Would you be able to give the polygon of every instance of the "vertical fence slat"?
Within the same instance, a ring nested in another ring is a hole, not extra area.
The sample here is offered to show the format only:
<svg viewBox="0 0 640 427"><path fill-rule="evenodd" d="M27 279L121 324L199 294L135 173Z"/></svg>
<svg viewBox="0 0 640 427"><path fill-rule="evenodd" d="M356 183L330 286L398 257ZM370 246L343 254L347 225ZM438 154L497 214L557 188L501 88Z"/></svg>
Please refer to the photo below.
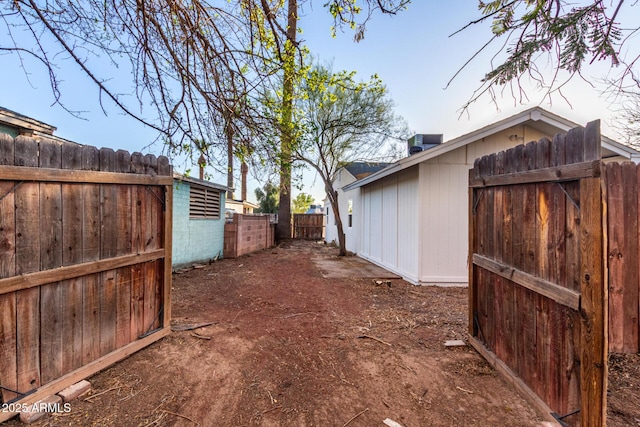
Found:
<svg viewBox="0 0 640 427"><path fill-rule="evenodd" d="M31 288L17 292L16 308L17 316L18 391L27 392L41 385L39 357L40 348L39 337L40 315L39 307L40 297L40 288ZM33 212L40 212L39 199L39 183L25 183L15 189L16 247L16 274L24 274L38 271L40 267L40 231L39 215L33 215ZM15 166L38 167L38 144L31 138L20 136L15 139Z"/></svg>
<svg viewBox="0 0 640 427"><path fill-rule="evenodd" d="M612 351L621 351L624 346L623 334L624 324L624 317L622 308L624 304L624 269L627 253L625 245L625 231L621 226L624 222L624 189L622 179L622 166L618 163L613 163L605 166L607 187L606 192L607 196L608 252L609 303L610 307L609 322L609 344Z"/></svg>
<svg viewBox="0 0 640 427"><path fill-rule="evenodd" d="M636 165L630 162L622 164L622 181L624 185L625 193L623 210L624 214L623 228L626 249L622 257L624 272L623 279L624 289L623 293L624 303L622 309L624 318L622 331L623 337L623 343L622 352L629 353L636 353L640 351L638 344L639 326L639 281L640 274L639 265L637 261L640 257L638 235L638 178L636 170Z"/></svg>
<svg viewBox="0 0 640 427"><path fill-rule="evenodd" d="M62 296L64 291L60 282L40 286L40 357L41 379L42 383L47 383L61 376L64 356L62 337L63 319ZM62 266L63 257L62 242L62 192L60 183L40 183L40 270L47 270ZM61 169L61 147L58 143L44 139L40 141L39 160L39 167Z"/></svg>
<svg viewBox="0 0 640 427"><path fill-rule="evenodd" d="M581 206L580 224L581 228L580 245L581 273L581 314L583 325L581 336L581 422L583 426L600 426L606 424L607 349L606 344L606 296L604 291L602 211L601 183L599 178L589 178L580 180Z"/></svg>
<svg viewBox="0 0 640 427"><path fill-rule="evenodd" d="M117 348L132 342L131 327L131 312L132 302L131 298L132 274L131 275L132 267L124 267L117 270L116 277L116 342ZM116 241L116 255L120 256L132 253L132 186L121 186L117 188L117 200L116 204L117 208L117 225L118 233ZM118 150L116 153L116 172L123 173L129 173L131 168L131 156L126 150Z"/></svg>
<svg viewBox="0 0 640 427"><path fill-rule="evenodd" d="M75 278L61 282L63 293L62 299L63 315L62 340L66 349L62 369L65 374L83 366L83 278ZM79 183L62 183L62 192L63 266L74 265L83 263L83 212L84 208L83 185ZM62 152L62 158L61 165L62 169L77 170L82 168L82 146L72 143L63 143L61 148Z"/></svg>
<svg viewBox="0 0 640 427"><path fill-rule="evenodd" d="M16 331L16 292L0 295L0 384L13 390L17 389L17 354ZM13 277L15 273L15 210L14 190L15 182L9 181L0 183L0 233L0 278ZM5 134L0 134L0 165L14 165L14 139ZM3 402L16 398L16 394L3 390L1 394Z"/></svg>
<svg viewBox="0 0 640 427"><path fill-rule="evenodd" d="M100 322L101 308L101 297L100 274L92 274L84 277L83 292L83 365L100 357L101 326ZM100 186L95 184L83 184L83 228L82 232L83 240L83 262L97 261L100 257ZM88 146L82 146L82 168L86 170L99 170L99 152L97 148Z"/></svg>
<svg viewBox="0 0 640 427"><path fill-rule="evenodd" d="M106 355L116 349L117 293L116 270L112 270L101 273L100 329L101 327L100 355ZM101 231L100 244L100 259L106 259L116 256L117 252L118 221L117 186L113 184L101 184L100 189L100 227ZM106 148L101 148L99 154L99 170L106 172L117 172L117 163L116 154L113 150Z"/></svg>

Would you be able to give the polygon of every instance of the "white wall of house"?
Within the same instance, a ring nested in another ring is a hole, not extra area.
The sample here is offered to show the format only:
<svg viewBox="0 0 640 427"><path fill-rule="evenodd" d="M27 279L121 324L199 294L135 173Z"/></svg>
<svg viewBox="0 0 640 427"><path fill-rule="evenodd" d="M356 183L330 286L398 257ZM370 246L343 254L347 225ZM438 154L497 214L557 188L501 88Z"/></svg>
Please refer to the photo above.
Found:
<svg viewBox="0 0 640 427"><path fill-rule="evenodd" d="M361 246L358 255L402 276L407 280L416 283L418 282L418 266L419 244L418 233L419 211L419 200L420 196L418 192L419 168L416 166L392 175L362 188L361 196L362 212L356 219L362 222Z"/></svg>
<svg viewBox="0 0 640 427"><path fill-rule="evenodd" d="M345 192L340 188L355 181L355 177L345 169L342 169L337 172L333 187L337 189L339 210L343 226L343 230L345 234L346 248L349 252L357 253L361 226L361 221L356 220L360 206L360 189L356 189ZM326 216L325 237L325 241L329 243L333 242L338 243L338 239L337 228L335 218L331 204L327 198L325 202L324 212ZM351 201L352 207L352 225L350 228L348 215L349 201Z"/></svg>
<svg viewBox="0 0 640 427"><path fill-rule="evenodd" d="M519 125L471 143L361 187L362 211L357 220L362 223L361 243L358 255L402 276L407 280L414 283L453 286L467 285L468 279L468 174L476 158L513 147L525 141L537 140L547 135L524 125Z"/></svg>

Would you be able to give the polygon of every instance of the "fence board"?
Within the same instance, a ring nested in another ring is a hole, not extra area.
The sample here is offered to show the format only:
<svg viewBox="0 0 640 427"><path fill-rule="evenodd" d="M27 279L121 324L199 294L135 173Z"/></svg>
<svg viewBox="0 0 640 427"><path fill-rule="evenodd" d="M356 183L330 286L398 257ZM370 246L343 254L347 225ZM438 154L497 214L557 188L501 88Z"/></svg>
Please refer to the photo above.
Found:
<svg viewBox="0 0 640 427"><path fill-rule="evenodd" d="M65 374L79 368L83 365L83 278L75 278L59 282L63 292L61 305L63 310L62 319L62 341L66 350L62 362L62 370Z"/></svg>
<svg viewBox="0 0 640 427"><path fill-rule="evenodd" d="M144 317L144 279L143 270L141 265L136 265L132 267L131 276L132 274L131 283L131 335L132 339L142 336L144 332L144 327L143 323Z"/></svg>
<svg viewBox="0 0 640 427"><path fill-rule="evenodd" d="M638 167L630 162L622 164L622 177L627 195L624 200L624 222L626 254L623 258L625 262L624 282L626 286L624 297L624 325L621 331L623 335L623 344L622 352L635 353L640 352L639 340L640 296L640 256L638 235L639 231L638 189Z"/></svg>
<svg viewBox="0 0 640 427"><path fill-rule="evenodd" d="M39 363L40 343L39 337L40 315L39 307L40 297L40 288L19 290L16 294L16 304L17 314L16 319L17 373L17 390L21 392L27 392L40 386L40 367ZM15 191L15 206L16 244L15 248L16 274L23 274L38 271L40 267L40 226L39 215L33 215L33 211L39 213L39 183L22 183ZM15 142L15 162L16 166L38 167L38 147L25 137L16 137Z"/></svg>
<svg viewBox="0 0 640 427"><path fill-rule="evenodd" d="M116 284L116 270L110 270L105 272L101 273L101 279L102 289L100 305L100 355L103 356L115 350L116 348L116 325L117 307Z"/></svg>
<svg viewBox="0 0 640 427"><path fill-rule="evenodd" d="M583 425L594 426L606 424L607 349L606 340L606 296L604 286L602 227L602 204L600 180L593 178L580 181L580 188L582 196L580 221L581 227L580 256L581 264L581 288L582 302L581 315L586 326L582 331L580 344L581 348L581 395L582 421Z"/></svg>
<svg viewBox="0 0 640 427"><path fill-rule="evenodd" d="M63 289L58 281L40 287L40 360L41 382L46 383L51 381L63 374L63 344L62 297ZM63 259L62 240L62 196L60 183L40 183L40 270L49 270L62 266ZM46 168L61 168L61 146L53 141L44 140L40 141L39 166Z"/></svg>
<svg viewBox="0 0 640 427"><path fill-rule="evenodd" d="M610 350L616 352L636 353L640 351L638 322L640 301L639 297L640 283L638 236L640 232L638 226L640 170L633 164L629 162L622 164L614 163L606 165L606 194L608 231L607 233L608 245L607 255L608 263L609 311L609 329L608 333Z"/></svg>
<svg viewBox="0 0 640 427"><path fill-rule="evenodd" d="M12 293L0 295L0 385L13 390L18 390L17 367L16 294ZM0 279L15 276L15 216L14 209L15 203L13 190L15 182L0 182ZM5 134L0 134L0 165L14 165L14 143L12 138ZM7 390L0 390L3 403L19 397L18 395Z"/></svg>
<svg viewBox="0 0 640 427"><path fill-rule="evenodd" d="M14 292L6 295L0 295L0 384L5 387L14 390L18 389L17 365L16 318L16 296ZM6 390L2 390L1 394L3 402L18 398L17 394L10 392Z"/></svg>

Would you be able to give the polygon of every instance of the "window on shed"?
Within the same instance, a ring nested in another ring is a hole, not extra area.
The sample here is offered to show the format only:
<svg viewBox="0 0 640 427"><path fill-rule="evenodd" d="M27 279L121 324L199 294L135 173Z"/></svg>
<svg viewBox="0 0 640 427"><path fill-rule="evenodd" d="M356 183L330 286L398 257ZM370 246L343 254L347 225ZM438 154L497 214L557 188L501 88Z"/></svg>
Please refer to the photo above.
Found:
<svg viewBox="0 0 640 427"><path fill-rule="evenodd" d="M221 199L219 190L208 188L191 184L190 189L190 199L189 210L190 218L201 219L219 219L220 217Z"/></svg>

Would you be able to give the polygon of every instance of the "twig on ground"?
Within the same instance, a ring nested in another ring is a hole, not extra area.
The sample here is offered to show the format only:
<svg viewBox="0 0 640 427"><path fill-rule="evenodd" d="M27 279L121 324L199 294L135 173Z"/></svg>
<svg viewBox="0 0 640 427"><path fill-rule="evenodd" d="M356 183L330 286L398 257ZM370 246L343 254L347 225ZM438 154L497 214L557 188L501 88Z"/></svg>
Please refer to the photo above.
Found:
<svg viewBox="0 0 640 427"><path fill-rule="evenodd" d="M407 292L424 297L429 296L423 293L411 290L407 290Z"/></svg>
<svg viewBox="0 0 640 427"><path fill-rule="evenodd" d="M295 313L284 316L281 318L286 319L296 317L308 314L317 314L313 312L302 312L300 313Z"/></svg>
<svg viewBox="0 0 640 427"><path fill-rule="evenodd" d="M119 386L115 386L103 391L89 396L83 399L83 401L92 403L91 402L91 399L107 393L108 392L119 389L123 387L122 385L117 385Z"/></svg>
<svg viewBox="0 0 640 427"><path fill-rule="evenodd" d="M208 340L211 340L211 337L209 336L200 335L192 332L190 335L196 338Z"/></svg>
<svg viewBox="0 0 640 427"><path fill-rule="evenodd" d="M145 386L145 387L132 394L128 395L130 396L125 396L124 398L120 399L120 401L124 401L134 397L135 396L141 392L147 389L148 387L149 386Z"/></svg>
<svg viewBox="0 0 640 427"><path fill-rule="evenodd" d="M361 335L357 337L362 339L365 338L371 339L386 345L391 346L391 344L380 339L369 335Z"/></svg>
<svg viewBox="0 0 640 427"><path fill-rule="evenodd" d="M216 324L219 322L212 321L213 322L209 322L190 324L180 324L171 326L171 329L173 332L186 331L192 330Z"/></svg>
<svg viewBox="0 0 640 427"><path fill-rule="evenodd" d="M278 405L280 406L276 406L272 408L262 411L262 415L264 415L265 414L282 408L282 406Z"/></svg>
<svg viewBox="0 0 640 427"><path fill-rule="evenodd" d="M177 413L166 410L162 410L162 412L168 414L172 415L188 420L197 425L199 425L199 423L191 418L187 416Z"/></svg>
<svg viewBox="0 0 640 427"><path fill-rule="evenodd" d="M343 427L347 426L349 424L354 420L369 410L369 408L367 408L365 409L354 416L350 419L344 424L343 423Z"/></svg>
<svg viewBox="0 0 640 427"><path fill-rule="evenodd" d="M152 421L144 425L143 427L149 427L153 425L158 425L160 421L164 418L166 414L164 413L162 413L159 417Z"/></svg>
<svg viewBox="0 0 640 427"><path fill-rule="evenodd" d="M456 386L457 389L470 394L473 394L473 391L468 390L458 386Z"/></svg>
<svg viewBox="0 0 640 427"><path fill-rule="evenodd" d="M234 323L239 315L242 311L241 309L235 316L231 322L232 323Z"/></svg>

